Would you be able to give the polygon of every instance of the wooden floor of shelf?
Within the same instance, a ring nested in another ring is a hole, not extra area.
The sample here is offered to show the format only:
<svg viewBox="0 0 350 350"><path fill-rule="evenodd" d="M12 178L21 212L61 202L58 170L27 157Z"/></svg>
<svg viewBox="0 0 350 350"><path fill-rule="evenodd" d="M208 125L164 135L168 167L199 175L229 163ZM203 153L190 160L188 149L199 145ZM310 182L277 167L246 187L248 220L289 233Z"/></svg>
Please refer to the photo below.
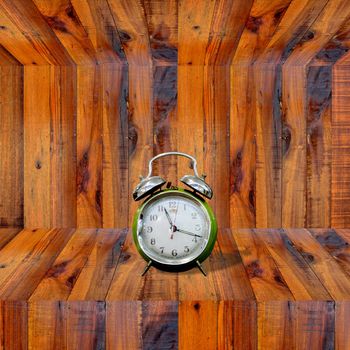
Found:
<svg viewBox="0 0 350 350"><path fill-rule="evenodd" d="M180 273L163 272L152 268L144 277L140 276L145 264L133 245L130 231L123 229L0 229L0 349L178 349L350 349L350 230L316 229L226 229L220 230L213 253L203 264L209 276L204 277L198 269Z"/></svg>

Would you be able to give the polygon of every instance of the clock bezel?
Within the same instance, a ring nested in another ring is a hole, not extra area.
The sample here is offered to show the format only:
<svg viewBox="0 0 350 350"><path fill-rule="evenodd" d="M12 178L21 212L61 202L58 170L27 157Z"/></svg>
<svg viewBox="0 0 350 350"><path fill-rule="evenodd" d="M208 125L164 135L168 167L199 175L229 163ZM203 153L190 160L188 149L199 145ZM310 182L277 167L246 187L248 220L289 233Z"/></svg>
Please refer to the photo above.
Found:
<svg viewBox="0 0 350 350"><path fill-rule="evenodd" d="M213 211L208 203L198 194L181 188L176 189L164 189L157 192L145 199L145 200L137 210L134 216L132 230L134 243L140 255L148 262L152 261L152 264L161 269L173 271L181 271L193 267L197 261L201 263L209 256L213 249L217 238L217 222ZM169 195L178 195L186 197L199 203L206 212L209 218L209 230L208 241L203 251L199 255L189 262L178 264L170 264L158 262L150 257L142 248L138 240L138 224L140 217L140 215L145 207L151 200L154 201L158 197L165 197Z"/></svg>

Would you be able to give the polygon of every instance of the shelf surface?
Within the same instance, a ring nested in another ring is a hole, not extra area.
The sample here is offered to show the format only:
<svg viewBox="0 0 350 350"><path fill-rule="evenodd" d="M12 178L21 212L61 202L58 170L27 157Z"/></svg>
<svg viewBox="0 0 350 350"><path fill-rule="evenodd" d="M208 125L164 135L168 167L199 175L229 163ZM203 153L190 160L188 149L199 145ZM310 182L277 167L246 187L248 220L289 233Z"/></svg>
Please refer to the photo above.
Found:
<svg viewBox="0 0 350 350"><path fill-rule="evenodd" d="M229 348L255 349L258 345L263 349L304 347L310 345L312 349L331 348L350 349L350 338L346 330L350 321L350 229L223 229L219 231L217 242L211 256L203 263L207 278L196 268L182 273L170 273L151 268L145 276L140 276L146 264L135 249L129 229L0 229L0 349L9 342L22 342L17 348L46 348L58 341L63 342L58 348L66 348L72 339L74 344L88 348L97 342L103 348L117 349L150 348L155 344L161 348L189 348L202 345L204 349Z"/></svg>

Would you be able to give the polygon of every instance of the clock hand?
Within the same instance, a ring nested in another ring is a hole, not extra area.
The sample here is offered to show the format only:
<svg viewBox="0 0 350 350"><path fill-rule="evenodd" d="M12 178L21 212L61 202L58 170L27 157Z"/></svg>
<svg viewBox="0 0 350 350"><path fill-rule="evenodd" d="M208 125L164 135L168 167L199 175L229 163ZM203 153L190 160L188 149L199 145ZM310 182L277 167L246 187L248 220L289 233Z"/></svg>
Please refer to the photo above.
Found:
<svg viewBox="0 0 350 350"><path fill-rule="evenodd" d="M167 210L164 208L165 213L170 224L170 228L174 227L173 226L173 224L170 216Z"/></svg>
<svg viewBox="0 0 350 350"><path fill-rule="evenodd" d="M176 231L182 233L197 237L202 237L201 235L195 234L191 232L184 230L176 228Z"/></svg>

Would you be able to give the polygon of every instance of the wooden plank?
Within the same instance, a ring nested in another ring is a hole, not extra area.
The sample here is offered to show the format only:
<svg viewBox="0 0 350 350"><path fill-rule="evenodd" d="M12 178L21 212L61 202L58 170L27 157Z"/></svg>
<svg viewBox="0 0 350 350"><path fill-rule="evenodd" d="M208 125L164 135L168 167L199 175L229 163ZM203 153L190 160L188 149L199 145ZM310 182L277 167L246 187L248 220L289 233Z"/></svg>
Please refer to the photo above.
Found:
<svg viewBox="0 0 350 350"><path fill-rule="evenodd" d="M348 299L350 294L350 281L347 275L333 258L325 251L317 240L305 229L294 229L285 231L294 245L311 267L319 278L321 282L327 289L329 293L335 301Z"/></svg>
<svg viewBox="0 0 350 350"><path fill-rule="evenodd" d="M252 350L257 348L257 322L256 305L255 301L239 301L235 300L233 301L220 301L218 307L218 349L231 349Z"/></svg>
<svg viewBox="0 0 350 350"><path fill-rule="evenodd" d="M28 303L28 350L45 349L67 349L67 316L67 307L65 302L59 301L46 301L41 300Z"/></svg>
<svg viewBox="0 0 350 350"><path fill-rule="evenodd" d="M332 152L331 145L331 86L332 76L331 65L326 66L310 66L307 72L307 89L306 106L307 110L306 131L307 138L306 142L307 148L307 181L306 186L307 190L306 197L306 227L330 227L331 181L331 156Z"/></svg>
<svg viewBox="0 0 350 350"><path fill-rule="evenodd" d="M4 326L3 319L4 321L3 308L3 301L0 301L0 350L4 350L4 329L3 324Z"/></svg>
<svg viewBox="0 0 350 350"><path fill-rule="evenodd" d="M68 66L50 67L50 99L51 133L50 157L51 197L51 227L76 227L77 217L76 194L77 193L76 182L76 145L75 141L76 129L76 68Z"/></svg>
<svg viewBox="0 0 350 350"><path fill-rule="evenodd" d="M102 206L103 210L102 221L103 227L128 227L128 206L122 203L128 203L130 199L128 191L128 146L127 142L128 130L128 113L127 109L128 93L128 72L126 67L121 67L116 64L102 64L103 109L103 183Z"/></svg>
<svg viewBox="0 0 350 350"><path fill-rule="evenodd" d="M260 230L256 230L256 233L266 246L293 295L296 300L330 300L331 298L324 286L322 285L317 276L304 259L301 253L300 254L293 244L288 238L283 230Z"/></svg>
<svg viewBox="0 0 350 350"><path fill-rule="evenodd" d="M24 229L18 234L5 246L4 246L0 252L0 264L1 266L0 283L1 286L15 273L30 252L34 250L36 245L46 236L50 235L50 230L44 229Z"/></svg>
<svg viewBox="0 0 350 350"><path fill-rule="evenodd" d="M282 171L281 138L282 134L281 111L280 107L281 103L281 80L280 67L273 64L267 64L254 67L254 80L256 88L255 92L256 104L256 192L256 227L281 227Z"/></svg>
<svg viewBox="0 0 350 350"><path fill-rule="evenodd" d="M2 29L0 40L0 44L23 65L44 65L49 63L47 59L40 54L36 48L32 44L29 38L25 36L23 32L13 23L6 12L2 6L0 6L0 25Z"/></svg>
<svg viewBox="0 0 350 350"><path fill-rule="evenodd" d="M69 296L83 267L84 267L93 248L98 230L96 229L80 229L75 231L63 250L61 252L56 259L29 299L30 301L51 300L66 300Z"/></svg>
<svg viewBox="0 0 350 350"><path fill-rule="evenodd" d="M175 0L144 0L144 4L151 50L153 60L156 65L160 65L172 63L177 63L178 30L178 2Z"/></svg>
<svg viewBox="0 0 350 350"><path fill-rule="evenodd" d="M6 227L23 226L23 163L23 84L23 68L19 64L9 60L1 59L0 74L0 86L1 90L0 101L0 157L1 161L0 174L0 179L1 183L0 192L1 203L0 208L0 227Z"/></svg>
<svg viewBox="0 0 350 350"><path fill-rule="evenodd" d="M20 228L0 228L0 250L14 238L21 230Z"/></svg>
<svg viewBox="0 0 350 350"><path fill-rule="evenodd" d="M271 300L294 300L294 297L276 264L263 242L259 238L252 230L246 229L237 229L232 232L238 248L249 279L257 301L260 302Z"/></svg>
<svg viewBox="0 0 350 350"><path fill-rule="evenodd" d="M349 85L350 81L349 66L349 61L350 55L346 55L343 60L333 66L332 97L332 170L331 174L332 178L331 189L331 227L350 227L350 212L349 208L350 202L350 177L349 172L350 150L348 139L348 135L350 131L350 124L348 119L349 99Z"/></svg>
<svg viewBox="0 0 350 350"><path fill-rule="evenodd" d="M105 303L101 301L88 301L79 301L67 302L67 349L77 350L78 349L105 349L105 334L106 324Z"/></svg>
<svg viewBox="0 0 350 350"><path fill-rule="evenodd" d="M141 329L142 307L140 301L114 301L112 302L107 302L106 325L106 348L109 350L122 350L127 348L134 349L142 348L142 334Z"/></svg>
<svg viewBox="0 0 350 350"><path fill-rule="evenodd" d="M24 301L8 301L2 301L3 309L3 316L4 328L3 332L4 336L4 349L15 350L26 350L28 347L28 314L27 303Z"/></svg>
<svg viewBox="0 0 350 350"><path fill-rule="evenodd" d="M69 296L68 300L104 300L106 296L121 254L121 247L124 242L127 230L112 230L100 229L97 234L94 245L86 263L82 269L76 282Z"/></svg>
<svg viewBox="0 0 350 350"><path fill-rule="evenodd" d="M73 5L73 9L82 25L95 50L95 56L99 63L114 62L125 62L125 54L123 50L117 27L116 26L109 6L107 0L71 0L71 4Z"/></svg>
<svg viewBox="0 0 350 350"><path fill-rule="evenodd" d="M350 334L348 330L348 326L350 321L350 301L344 301L335 303L335 349L337 350L346 349L350 347Z"/></svg>
<svg viewBox="0 0 350 350"><path fill-rule="evenodd" d="M30 2L18 0L4 0L1 4L1 9L6 15L27 39L30 43L47 62L54 65L69 65L73 63L70 56L62 46L50 27L45 21L36 7L33 2Z"/></svg>
<svg viewBox="0 0 350 350"><path fill-rule="evenodd" d="M51 28L62 45L66 50L76 64L95 64L95 50L85 30L75 12L70 0L58 1L52 1L48 2L44 0L33 0L34 3L42 15L46 22Z"/></svg>
<svg viewBox="0 0 350 350"><path fill-rule="evenodd" d="M149 65L151 62L151 53L146 16L143 2L136 0L129 1L125 0L107 0L111 10L115 23L117 27L123 48L129 65Z"/></svg>
<svg viewBox="0 0 350 350"><path fill-rule="evenodd" d="M211 266L211 272L213 276L216 291L219 301L233 300L236 301L250 301L255 299L253 291L243 264L235 241L234 240L230 229L221 229L218 234L218 238L213 251L209 259L209 262ZM227 281L231 281L228 284Z"/></svg>
<svg viewBox="0 0 350 350"><path fill-rule="evenodd" d="M173 301L144 301L142 304L142 349L178 349L178 303Z"/></svg>
<svg viewBox="0 0 350 350"><path fill-rule="evenodd" d="M152 92L153 87L152 74L152 66L141 66L129 65L129 98L128 102L129 120L129 152L129 169L133 169L129 173L129 198L132 198L132 192L140 180L139 177L141 175L146 176L148 169L148 163L153 155L153 141ZM129 208L129 227L131 227L132 220L139 203L131 201Z"/></svg>
<svg viewBox="0 0 350 350"><path fill-rule="evenodd" d="M100 66L79 66L77 69L77 164L77 227L102 227L103 182L102 177L102 102L101 89L102 85L101 70Z"/></svg>
<svg viewBox="0 0 350 350"><path fill-rule="evenodd" d="M51 209L50 176L50 118L51 113L50 98L50 72L51 68L48 66L26 66L24 69L24 148L26 151L24 153L24 222L26 227L50 227L51 223Z"/></svg>
<svg viewBox="0 0 350 350"><path fill-rule="evenodd" d="M310 229L309 231L317 240L326 251L333 257L346 273L350 276L350 240L345 239L333 229Z"/></svg>
<svg viewBox="0 0 350 350"><path fill-rule="evenodd" d="M250 12L254 0L242 0L238 1L228 0L220 0L215 2L215 6L213 12L213 17L210 29L209 40L206 52L205 64L212 65L226 65L231 62Z"/></svg>
<svg viewBox="0 0 350 350"><path fill-rule="evenodd" d="M179 348L184 350L197 348L206 349L217 349L218 327L218 304L216 301L207 300L203 301L181 301L179 304L179 344Z"/></svg>
<svg viewBox="0 0 350 350"><path fill-rule="evenodd" d="M180 131L177 127L177 67L172 65L173 66L154 66L153 71L153 132L154 136L153 151L154 155L165 152L177 150L177 135ZM178 184L177 170L178 158L174 156L164 158L154 163L154 173L161 176L171 183L175 186Z"/></svg>
<svg viewBox="0 0 350 350"><path fill-rule="evenodd" d="M199 3L194 0L179 0L178 5L178 65L203 65L205 61L207 46L209 42L210 31L214 13L215 1L211 0L206 0Z"/></svg>
<svg viewBox="0 0 350 350"><path fill-rule="evenodd" d="M204 133L204 147L203 162L204 171L207 175L206 181L210 184L214 194L213 199L209 201L215 213L219 227L229 227L230 224L229 181L222 181L222 178L230 179L229 154L229 135L228 131L229 127L229 84L228 76L230 71L229 67L223 66L205 66L204 71L204 91L203 95L204 105L203 131Z"/></svg>
<svg viewBox="0 0 350 350"><path fill-rule="evenodd" d="M0 298L6 300L27 300L45 275L45 274L57 256L63 248L71 236L74 231L73 229L52 229L44 233L39 241L32 250L27 251L27 255L7 279L0 285Z"/></svg>
<svg viewBox="0 0 350 350"><path fill-rule="evenodd" d="M236 137L230 137L230 227L256 227L255 218L256 212L255 208L256 196L255 189L256 185L255 181L256 157L255 134L256 130L253 95L253 71L249 64L235 64L230 67L230 135L236 135Z"/></svg>

